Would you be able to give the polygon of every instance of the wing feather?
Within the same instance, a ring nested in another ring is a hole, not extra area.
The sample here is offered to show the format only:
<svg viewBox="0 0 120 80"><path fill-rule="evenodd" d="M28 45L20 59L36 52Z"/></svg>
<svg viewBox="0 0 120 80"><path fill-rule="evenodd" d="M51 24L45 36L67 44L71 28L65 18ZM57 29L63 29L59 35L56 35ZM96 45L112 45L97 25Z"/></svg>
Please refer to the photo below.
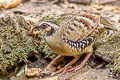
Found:
<svg viewBox="0 0 120 80"><path fill-rule="evenodd" d="M62 37L66 38L67 39L72 41L83 40L86 38L91 34L93 33L96 28L98 24L98 19L94 16L83 14L85 15L72 15L68 17L70 18L66 18L62 23L61 21L61 26L58 32L60 32Z"/></svg>

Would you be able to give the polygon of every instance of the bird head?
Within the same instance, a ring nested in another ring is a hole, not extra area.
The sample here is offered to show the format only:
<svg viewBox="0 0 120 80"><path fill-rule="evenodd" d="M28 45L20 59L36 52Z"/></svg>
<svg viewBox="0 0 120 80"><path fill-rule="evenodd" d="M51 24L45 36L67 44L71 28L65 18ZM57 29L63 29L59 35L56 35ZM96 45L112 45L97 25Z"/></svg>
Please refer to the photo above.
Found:
<svg viewBox="0 0 120 80"><path fill-rule="evenodd" d="M47 36L50 36L54 34L57 28L58 30L59 26L59 25L52 21L45 21L43 22L39 23L41 24L36 24L35 27L35 29L42 29L46 31L47 32Z"/></svg>

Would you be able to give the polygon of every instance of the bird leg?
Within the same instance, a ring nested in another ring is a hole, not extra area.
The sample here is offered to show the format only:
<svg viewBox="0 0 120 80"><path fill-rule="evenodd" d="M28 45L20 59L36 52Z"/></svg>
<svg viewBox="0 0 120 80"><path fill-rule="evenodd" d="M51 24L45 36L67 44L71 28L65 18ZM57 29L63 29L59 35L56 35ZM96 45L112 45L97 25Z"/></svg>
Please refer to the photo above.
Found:
<svg viewBox="0 0 120 80"><path fill-rule="evenodd" d="M69 71L73 71L74 69L75 72L83 67L92 54L91 52L87 54L87 55L81 63L75 67L69 70Z"/></svg>
<svg viewBox="0 0 120 80"><path fill-rule="evenodd" d="M51 74L51 76L53 76L63 71L63 75L66 71L67 73L67 71L70 67L71 65L75 63L75 62L79 60L80 56L76 55L78 56L75 56L75 58L65 66L59 70Z"/></svg>
<svg viewBox="0 0 120 80"><path fill-rule="evenodd" d="M48 66L44 69L44 73L50 73L56 70L56 66L61 62L63 61L65 57L60 55L58 55L52 62L51 61L49 65L48 63Z"/></svg>

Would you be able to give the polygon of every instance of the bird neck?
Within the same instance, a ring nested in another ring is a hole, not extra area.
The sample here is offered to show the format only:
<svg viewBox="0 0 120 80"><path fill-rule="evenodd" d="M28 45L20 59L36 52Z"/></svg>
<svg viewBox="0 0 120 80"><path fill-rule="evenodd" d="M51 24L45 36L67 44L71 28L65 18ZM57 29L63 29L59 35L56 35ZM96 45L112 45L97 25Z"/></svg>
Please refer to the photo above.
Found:
<svg viewBox="0 0 120 80"><path fill-rule="evenodd" d="M51 28L51 29L49 32L48 31L46 36L48 37L53 36L53 35L55 32L54 28Z"/></svg>

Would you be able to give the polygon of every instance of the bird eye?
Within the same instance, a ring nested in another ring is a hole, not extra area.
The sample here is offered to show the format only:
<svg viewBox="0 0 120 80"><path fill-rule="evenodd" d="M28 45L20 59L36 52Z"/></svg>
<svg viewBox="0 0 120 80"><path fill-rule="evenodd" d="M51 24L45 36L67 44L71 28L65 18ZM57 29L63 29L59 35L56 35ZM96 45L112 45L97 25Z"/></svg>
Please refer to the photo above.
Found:
<svg viewBox="0 0 120 80"><path fill-rule="evenodd" d="M45 23L43 24L42 25L42 26L44 29L48 27L49 25Z"/></svg>

